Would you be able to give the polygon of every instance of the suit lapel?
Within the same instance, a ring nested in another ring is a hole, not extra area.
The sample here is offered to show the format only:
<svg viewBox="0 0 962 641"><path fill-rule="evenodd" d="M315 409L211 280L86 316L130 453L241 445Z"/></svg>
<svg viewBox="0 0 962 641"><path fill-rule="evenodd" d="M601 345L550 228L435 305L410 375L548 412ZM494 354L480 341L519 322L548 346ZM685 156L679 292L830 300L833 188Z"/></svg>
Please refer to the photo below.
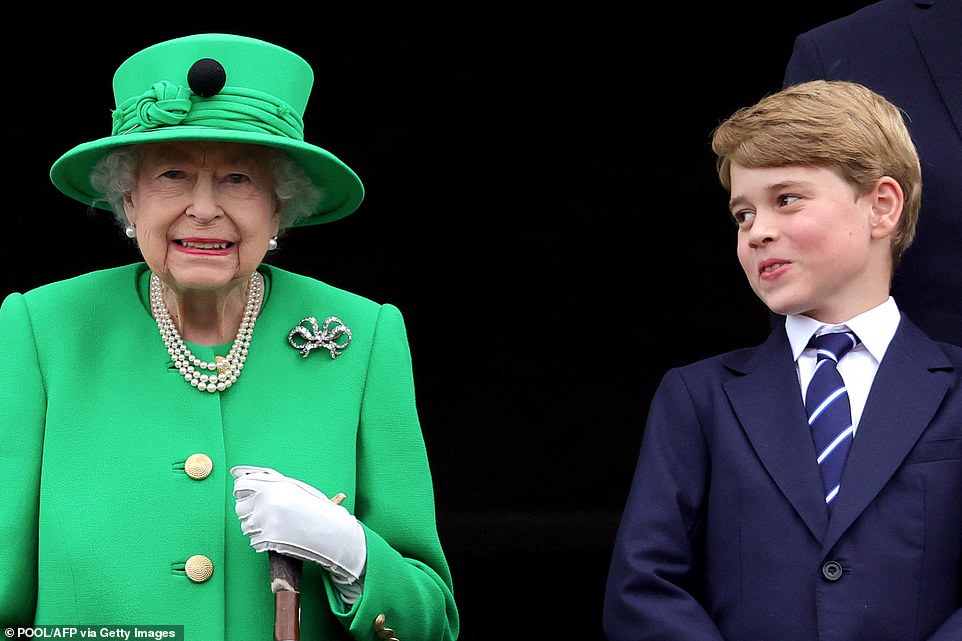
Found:
<svg viewBox="0 0 962 641"><path fill-rule="evenodd" d="M841 491L836 499L823 546L826 553L874 499L889 481L931 421L947 391L947 377L936 376L935 371L952 367L950 362L937 345L903 317L900 325L878 369L847 460L841 482Z"/></svg>
<svg viewBox="0 0 962 641"><path fill-rule="evenodd" d="M962 136L962 67L958 56L959 44L962 40L962 15L952 5L960 0L943 1L934 4L930 9L918 12L909 21L922 55L944 102L948 109L958 131Z"/></svg>
<svg viewBox="0 0 962 641"><path fill-rule="evenodd" d="M807 428L807 422L796 372L784 328L776 328L765 343L744 359L731 359L725 366L744 375L729 380L724 387L735 413L760 460L780 490L818 540L822 538L827 522L827 513L821 493L822 485L818 470L813 442Z"/></svg>

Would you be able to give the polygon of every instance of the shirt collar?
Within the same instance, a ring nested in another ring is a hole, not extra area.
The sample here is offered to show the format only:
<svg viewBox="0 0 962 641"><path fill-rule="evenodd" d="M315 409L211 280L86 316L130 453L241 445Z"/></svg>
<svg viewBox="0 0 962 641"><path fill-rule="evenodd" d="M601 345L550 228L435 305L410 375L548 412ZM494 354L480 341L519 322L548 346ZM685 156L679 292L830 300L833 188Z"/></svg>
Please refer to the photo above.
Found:
<svg viewBox="0 0 962 641"><path fill-rule="evenodd" d="M823 329L829 330L848 329L855 333L867 351L874 357L877 362L881 361L897 329L900 319L900 311L891 295L885 302L840 324L827 324L804 315L790 315L786 317L785 326L792 350L794 360L798 359L812 337Z"/></svg>

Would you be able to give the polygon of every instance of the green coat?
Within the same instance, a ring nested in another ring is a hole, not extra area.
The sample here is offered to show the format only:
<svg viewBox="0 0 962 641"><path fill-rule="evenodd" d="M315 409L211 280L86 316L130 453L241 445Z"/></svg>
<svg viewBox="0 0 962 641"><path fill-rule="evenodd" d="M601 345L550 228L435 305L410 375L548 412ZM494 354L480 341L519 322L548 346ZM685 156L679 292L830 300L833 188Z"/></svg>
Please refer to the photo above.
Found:
<svg viewBox="0 0 962 641"><path fill-rule="evenodd" d="M396 307L378 304L310 278L262 265L267 288L244 372L234 387L216 394L195 390L174 369L149 310L146 265L137 264L92 273L7 297L0 309L0 470L4 488L0 510L0 625L183 625L187 640L273 639L273 603L266 555L254 552L235 515L230 467L243 464L270 467L331 494L345 492L345 505L363 524L369 553L362 597L346 610L320 567L306 562L301 586L302 640L375 639L374 620L380 613L402 641L456 639L458 620L450 573L436 531L433 487L417 414L409 348L402 316ZM320 323L334 314L352 331L352 343L335 360L322 348L305 357L288 343L288 332L305 317L315 316ZM185 560L200 553L213 561L213 575L197 584L184 573ZM184 461L197 452L213 460L213 473L198 481L185 474ZM213 348L195 347L195 355L212 359Z"/></svg>

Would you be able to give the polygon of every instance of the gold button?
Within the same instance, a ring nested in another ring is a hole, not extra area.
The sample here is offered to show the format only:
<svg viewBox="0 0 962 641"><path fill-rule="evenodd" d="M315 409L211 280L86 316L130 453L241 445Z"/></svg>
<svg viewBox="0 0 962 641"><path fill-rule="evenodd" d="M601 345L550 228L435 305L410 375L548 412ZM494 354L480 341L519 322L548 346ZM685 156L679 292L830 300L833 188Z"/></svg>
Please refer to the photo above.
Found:
<svg viewBox="0 0 962 641"><path fill-rule="evenodd" d="M192 479L199 480L205 479L211 473L213 466L212 460L206 455L202 453L196 453L188 457L185 463L185 471Z"/></svg>
<svg viewBox="0 0 962 641"><path fill-rule="evenodd" d="M196 583L201 583L206 581L213 575L213 565L210 559L203 555L194 555L187 560L185 564L185 571L189 579Z"/></svg>

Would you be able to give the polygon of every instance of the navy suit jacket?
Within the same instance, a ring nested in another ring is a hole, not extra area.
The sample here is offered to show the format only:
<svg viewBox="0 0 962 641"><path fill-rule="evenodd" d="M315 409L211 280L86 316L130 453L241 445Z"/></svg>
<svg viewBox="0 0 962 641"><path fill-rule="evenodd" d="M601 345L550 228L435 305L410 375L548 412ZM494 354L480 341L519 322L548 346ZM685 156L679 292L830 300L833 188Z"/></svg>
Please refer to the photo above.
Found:
<svg viewBox="0 0 962 641"><path fill-rule="evenodd" d="M962 0L884 0L798 36L785 75L785 85L818 78L850 80L869 86L903 110L921 159L923 183L921 212L915 244L907 251L897 271L892 291L901 308L932 338L962 345Z"/></svg>
<svg viewBox="0 0 962 641"><path fill-rule="evenodd" d="M955 641L962 639L962 347L932 341L904 316L881 363L858 426L831 518L823 501L822 487L793 358L784 327L776 327L763 345L717 356L667 372L653 398L635 474L616 540L606 590L603 618L605 632L611 641Z"/></svg>

